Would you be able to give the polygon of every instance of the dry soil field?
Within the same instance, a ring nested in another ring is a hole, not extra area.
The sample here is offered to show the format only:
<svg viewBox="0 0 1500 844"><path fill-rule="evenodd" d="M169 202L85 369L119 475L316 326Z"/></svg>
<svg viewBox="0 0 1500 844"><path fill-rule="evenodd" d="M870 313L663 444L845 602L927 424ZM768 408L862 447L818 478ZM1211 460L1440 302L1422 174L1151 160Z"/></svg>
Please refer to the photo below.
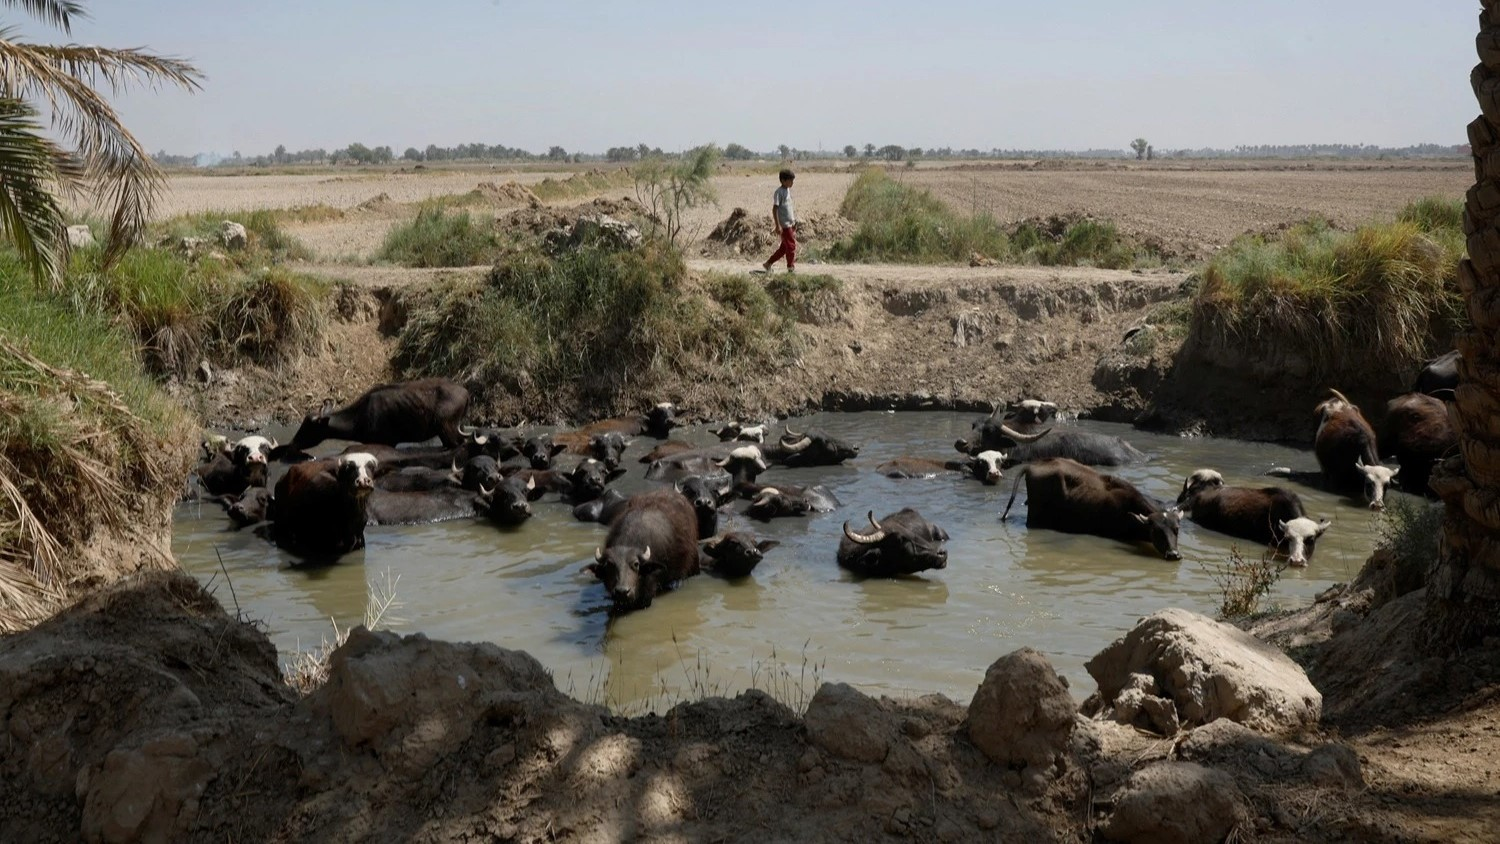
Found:
<svg viewBox="0 0 1500 844"><path fill-rule="evenodd" d="M893 168L897 177L928 189L960 209L988 212L1003 222L1070 211L1112 220L1128 231L1159 238L1168 249L1185 257L1202 257L1243 232L1268 230L1315 215L1327 216L1342 227L1388 216L1407 202L1425 196L1461 197L1472 181L1472 167L1465 161L1357 165L1317 162L1227 166L1219 163L1140 165L1111 162L1057 162ZM390 226L415 214L416 204L433 197L462 194L485 182L534 184L547 177L566 178L570 173L477 166L470 168L407 170L352 169L302 174L218 175L184 172L173 174L157 215L164 217L197 211L284 208L320 204L351 213L341 218L293 227L323 261L346 264L372 258ZM737 206L769 217L769 198L776 185L773 166L725 167L715 181L720 203L691 213L687 231L700 238ZM846 168L800 167L794 196L799 214L835 213L854 175ZM499 214L509 209L503 202L476 211ZM362 212L358 207L383 195L389 198ZM589 197L573 197L554 204L573 204ZM629 186L607 193L629 195Z"/></svg>

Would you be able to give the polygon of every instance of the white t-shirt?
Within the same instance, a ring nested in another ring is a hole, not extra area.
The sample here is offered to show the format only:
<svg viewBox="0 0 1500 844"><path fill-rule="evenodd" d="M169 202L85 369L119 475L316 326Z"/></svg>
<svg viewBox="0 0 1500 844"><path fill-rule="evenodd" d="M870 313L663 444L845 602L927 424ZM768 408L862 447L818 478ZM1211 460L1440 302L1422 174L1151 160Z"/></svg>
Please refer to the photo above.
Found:
<svg viewBox="0 0 1500 844"><path fill-rule="evenodd" d="M784 228L795 225L795 219L790 191L788 187L783 186L777 188L773 196L773 206L776 210L779 224Z"/></svg>

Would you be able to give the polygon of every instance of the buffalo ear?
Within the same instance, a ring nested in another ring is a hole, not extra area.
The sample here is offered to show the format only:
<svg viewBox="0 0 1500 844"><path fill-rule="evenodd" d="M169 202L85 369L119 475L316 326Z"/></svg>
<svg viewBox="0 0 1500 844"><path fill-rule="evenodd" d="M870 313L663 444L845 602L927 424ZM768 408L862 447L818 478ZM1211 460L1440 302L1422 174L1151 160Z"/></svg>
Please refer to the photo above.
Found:
<svg viewBox="0 0 1500 844"><path fill-rule="evenodd" d="M1317 535L1320 536L1332 526L1332 521L1325 519L1318 524Z"/></svg>
<svg viewBox="0 0 1500 844"><path fill-rule="evenodd" d="M585 573L593 576L597 578L599 575L599 564L595 563L590 563L581 568L581 573Z"/></svg>
<svg viewBox="0 0 1500 844"><path fill-rule="evenodd" d="M782 544L776 540L763 540L756 543L756 548L763 553Z"/></svg>
<svg viewBox="0 0 1500 844"><path fill-rule="evenodd" d="M613 482L625 474L627 470L623 467L616 467L609 470L606 476L606 482Z"/></svg>
<svg viewBox="0 0 1500 844"><path fill-rule="evenodd" d="M567 445L560 443L550 443L549 450L551 455L555 456L561 453L567 449Z"/></svg>

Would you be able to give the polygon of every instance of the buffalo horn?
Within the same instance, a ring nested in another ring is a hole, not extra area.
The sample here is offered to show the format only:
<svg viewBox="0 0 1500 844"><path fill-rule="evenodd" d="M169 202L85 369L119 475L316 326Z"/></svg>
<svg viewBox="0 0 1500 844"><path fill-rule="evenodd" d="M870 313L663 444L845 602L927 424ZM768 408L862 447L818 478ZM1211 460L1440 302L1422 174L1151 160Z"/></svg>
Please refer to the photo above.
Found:
<svg viewBox="0 0 1500 844"><path fill-rule="evenodd" d="M1004 435L1014 440L1018 443L1028 443L1033 442L1041 438L1050 432L1050 428L1035 434L1023 434L1010 428L1002 423L1001 430Z"/></svg>
<svg viewBox="0 0 1500 844"><path fill-rule="evenodd" d="M492 497L495 491L495 487L485 487L482 483L480 486L480 496L488 498Z"/></svg>
<svg viewBox="0 0 1500 844"><path fill-rule="evenodd" d="M465 436L473 436L478 429L474 426L458 425L457 429L459 433Z"/></svg>
<svg viewBox="0 0 1500 844"><path fill-rule="evenodd" d="M783 440L801 438L805 436L805 434L800 432L796 432L787 425L784 428L784 432Z"/></svg>
<svg viewBox="0 0 1500 844"><path fill-rule="evenodd" d="M1329 388L1329 392L1337 399L1351 405L1353 404L1346 396L1336 389Z"/></svg>
<svg viewBox="0 0 1500 844"><path fill-rule="evenodd" d="M459 462L459 458L456 454L450 468L450 478L456 482L462 479L462 470Z"/></svg>
<svg viewBox="0 0 1500 844"><path fill-rule="evenodd" d="M786 437L782 438L781 445L789 452L794 453L798 453L804 450L811 445L812 441L809 437L802 435L800 439L792 440Z"/></svg>
<svg viewBox="0 0 1500 844"><path fill-rule="evenodd" d="M871 534L863 536L855 534L849 529L847 521L844 525L843 529L845 536L852 541L861 544L875 544L881 542L885 536L885 532L873 517L873 511L869 511L867 517L871 525L875 532Z"/></svg>
<svg viewBox="0 0 1500 844"><path fill-rule="evenodd" d="M596 547L595 560L602 563L604 559L604 555L602 547Z"/></svg>
<svg viewBox="0 0 1500 844"><path fill-rule="evenodd" d="M648 544L645 549L640 556L640 560L643 562L649 562L651 558L651 549Z"/></svg>
<svg viewBox="0 0 1500 844"><path fill-rule="evenodd" d="M331 414L335 406L333 399L329 398L324 400L320 408L318 415L321 417L326 417Z"/></svg>

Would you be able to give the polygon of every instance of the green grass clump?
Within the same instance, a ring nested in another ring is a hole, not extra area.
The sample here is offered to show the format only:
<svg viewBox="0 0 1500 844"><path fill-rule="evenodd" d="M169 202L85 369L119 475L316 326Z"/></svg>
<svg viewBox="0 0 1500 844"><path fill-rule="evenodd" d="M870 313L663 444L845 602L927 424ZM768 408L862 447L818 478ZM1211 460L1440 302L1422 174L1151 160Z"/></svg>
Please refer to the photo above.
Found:
<svg viewBox="0 0 1500 844"><path fill-rule="evenodd" d="M738 369L783 352L795 331L766 292L749 279L721 277L705 279L702 291L689 279L680 254L666 241L649 240L637 249L617 251L591 246L550 257L534 248L506 254L482 282L456 282L411 296L408 321L400 334L393 363L404 376L445 375L503 390L526 393L528 402L566 414L581 400L607 406L620 391L643 382L675 378L694 368Z"/></svg>
<svg viewBox="0 0 1500 844"><path fill-rule="evenodd" d="M1271 337L1292 343L1326 371L1347 359L1362 359L1383 365L1404 366L1428 356L1434 336L1450 336L1461 324L1463 303L1457 284L1457 268L1464 254L1461 221L1440 201L1423 201L1407 207L1395 222L1362 226L1351 232L1336 231L1326 220L1312 219L1287 230L1278 237L1248 236L1234 241L1207 264L1195 306L1195 325L1208 331L1243 337Z"/></svg>
<svg viewBox="0 0 1500 844"><path fill-rule="evenodd" d="M312 353L325 328L330 285L317 277L294 273L280 267L271 267L219 287L208 320L208 346L210 354L216 360L233 363L244 362L276 366L287 364L305 353Z"/></svg>
<svg viewBox="0 0 1500 844"><path fill-rule="evenodd" d="M628 187L633 184L632 172L626 168L613 170L592 170L578 173L561 180L550 177L544 178L541 182L529 186L532 193L544 202L585 196Z"/></svg>
<svg viewBox="0 0 1500 844"><path fill-rule="evenodd" d="M1438 558L1440 541L1445 511L1443 505L1398 495L1388 497L1385 509L1381 511L1377 524L1378 549L1389 553L1393 564L1391 581L1396 595L1406 594L1425 584L1428 570Z"/></svg>
<svg viewBox="0 0 1500 844"><path fill-rule="evenodd" d="M832 246L829 256L837 260L893 261L927 263L968 260L973 252L990 257L1009 254L1009 238L989 215L960 216L929 192L908 186L889 177L883 170L871 169L861 174L847 192L839 210L842 215L860 224L853 237Z"/></svg>
<svg viewBox="0 0 1500 844"><path fill-rule="evenodd" d="M263 210L229 212L211 211L174 218L156 227L157 241L166 240L180 242L182 238L200 238L207 242L209 249L222 254L239 268L246 268L299 260L309 260L313 257L311 251L297 239L282 229L281 222L290 213L295 220L296 208L291 211ZM220 245L219 234L223 221L237 222L246 227L248 244L246 249L231 251ZM324 212L303 212L318 215Z"/></svg>
<svg viewBox="0 0 1500 844"><path fill-rule="evenodd" d="M1113 223L1084 218L1049 228L1034 222L1019 223L1011 237L1010 259L1017 262L1053 266L1090 266L1112 269L1136 268L1160 264L1160 258L1149 250L1122 235Z"/></svg>
<svg viewBox="0 0 1500 844"><path fill-rule="evenodd" d="M499 235L489 227L476 222L466 211L449 215L441 206L428 206L421 209L413 221L392 227L386 238L379 254L379 258L410 267L455 267L492 263L502 250L503 244Z"/></svg>

